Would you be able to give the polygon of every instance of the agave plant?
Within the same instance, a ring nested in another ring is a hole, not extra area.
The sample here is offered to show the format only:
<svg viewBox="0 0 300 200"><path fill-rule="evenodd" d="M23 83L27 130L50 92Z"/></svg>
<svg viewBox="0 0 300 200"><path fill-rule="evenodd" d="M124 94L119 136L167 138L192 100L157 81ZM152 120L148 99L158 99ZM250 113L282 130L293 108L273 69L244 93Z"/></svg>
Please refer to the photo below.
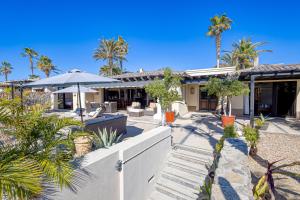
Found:
<svg viewBox="0 0 300 200"><path fill-rule="evenodd" d="M112 129L110 129L109 133L105 127L102 131L99 129L98 128L98 133L96 133L96 138L98 141L99 147L109 148L110 147L116 143L120 142L122 135L121 133L118 137L116 130L112 131Z"/></svg>
<svg viewBox="0 0 300 200"><path fill-rule="evenodd" d="M264 199L268 193L270 194L271 198L271 199L275 199L275 187L273 175L276 174L281 174L287 176L298 177L299 179L300 175L300 174L295 173L281 170L286 167L296 166L296 165L300 166L300 161L296 161L288 164L283 164L278 166L274 166L274 164L282 160L279 160L271 163L268 162L267 171L259 180L257 184L254 186L253 191L254 198L257 200Z"/></svg>
<svg viewBox="0 0 300 200"><path fill-rule="evenodd" d="M257 154L257 143L259 139L259 133L258 129L254 128L253 129L250 125L246 125L243 129L243 133L250 146L250 155L253 156Z"/></svg>

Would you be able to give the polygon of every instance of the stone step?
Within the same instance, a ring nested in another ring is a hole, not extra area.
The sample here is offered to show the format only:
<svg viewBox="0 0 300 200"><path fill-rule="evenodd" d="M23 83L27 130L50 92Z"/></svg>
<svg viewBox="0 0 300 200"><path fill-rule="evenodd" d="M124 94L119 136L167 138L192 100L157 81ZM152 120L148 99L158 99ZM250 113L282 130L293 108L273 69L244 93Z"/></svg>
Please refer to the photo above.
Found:
<svg viewBox="0 0 300 200"><path fill-rule="evenodd" d="M184 179L194 183L199 183L201 185L203 184L203 180L205 180L206 175L198 173L199 174L192 174L188 172L180 170L180 169L169 167L165 167L162 172L164 174L175 176L180 178L184 178Z"/></svg>
<svg viewBox="0 0 300 200"><path fill-rule="evenodd" d="M205 155L213 157L213 152L210 150L194 147L181 144L177 144L172 148L175 150L181 149L180 150L188 152L192 152L196 154L196 155L200 154L201 155Z"/></svg>
<svg viewBox="0 0 300 200"><path fill-rule="evenodd" d="M190 188L198 190L203 183L204 179L204 177L202 181L200 178L197 178L198 181L192 180L187 177L183 177L175 174L167 173L163 172L162 174L161 172L161 177L177 183L182 185L186 187L190 187Z"/></svg>
<svg viewBox="0 0 300 200"><path fill-rule="evenodd" d="M154 191L151 195L148 200L176 200L176 198L172 197L169 196L165 194L158 191Z"/></svg>
<svg viewBox="0 0 300 200"><path fill-rule="evenodd" d="M178 149L174 149L171 154L173 153L182 154L180 155L185 156L189 158L192 158L200 160L208 161L208 162L212 161L214 157L213 156L199 153L198 152L188 151L184 149L176 148Z"/></svg>
<svg viewBox="0 0 300 200"><path fill-rule="evenodd" d="M198 195L195 191L195 194L194 191L185 190L185 189L180 186L182 185L174 184L167 185L165 184L157 183L155 186L156 191L157 191L177 200L196 200L198 199Z"/></svg>
<svg viewBox="0 0 300 200"><path fill-rule="evenodd" d="M198 156L196 157L192 155L187 154L184 152L180 152L180 150L176 150L178 151L174 151L170 153L170 157L176 157L176 158L184 160L190 162L206 165L204 164L211 164L213 162L213 158L212 157L204 156L200 156L196 155Z"/></svg>
<svg viewBox="0 0 300 200"><path fill-rule="evenodd" d="M173 156L168 159L168 163L175 164L189 169L195 171L200 171L207 172L209 165L210 164L205 164L192 162L188 160L187 162L187 160L175 157L174 158Z"/></svg>
<svg viewBox="0 0 300 200"><path fill-rule="evenodd" d="M166 165L171 168L186 172L186 173L193 174L193 175L202 177L203 176L207 176L208 172L207 169L200 170L200 169L191 168L187 166L185 166L181 164L169 162L167 162Z"/></svg>

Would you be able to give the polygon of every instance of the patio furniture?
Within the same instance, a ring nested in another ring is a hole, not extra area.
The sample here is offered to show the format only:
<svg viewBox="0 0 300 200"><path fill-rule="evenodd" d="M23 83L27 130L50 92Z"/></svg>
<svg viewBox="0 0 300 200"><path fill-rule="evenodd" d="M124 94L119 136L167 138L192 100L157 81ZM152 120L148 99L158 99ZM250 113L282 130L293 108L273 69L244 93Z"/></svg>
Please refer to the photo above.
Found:
<svg viewBox="0 0 300 200"><path fill-rule="evenodd" d="M89 119L84 122L84 129L88 131L96 132L97 134L98 130L103 131L103 130L105 127L108 132L111 128L112 131L116 130L118 135L127 133L126 132L126 130L127 116L123 115L109 115L105 114L100 117L92 119Z"/></svg>
<svg viewBox="0 0 300 200"><path fill-rule="evenodd" d="M101 117L104 112L105 114L106 109L105 104L104 106L103 104L99 106L96 110L89 113L88 116L92 118L94 118Z"/></svg>
<svg viewBox="0 0 300 200"><path fill-rule="evenodd" d="M144 116L144 109L130 108L128 108L127 111L128 115L132 117L139 117Z"/></svg>
<svg viewBox="0 0 300 200"><path fill-rule="evenodd" d="M129 106L128 105L127 110L131 108L134 109L140 109L141 107L141 103L139 102L132 102L131 106Z"/></svg>
<svg viewBox="0 0 300 200"><path fill-rule="evenodd" d="M106 113L113 113L117 112L117 102L105 102L104 105L105 103Z"/></svg>
<svg viewBox="0 0 300 200"><path fill-rule="evenodd" d="M149 107L146 107L144 111L144 115L153 116L156 112L157 110L156 103L152 102L149 104Z"/></svg>

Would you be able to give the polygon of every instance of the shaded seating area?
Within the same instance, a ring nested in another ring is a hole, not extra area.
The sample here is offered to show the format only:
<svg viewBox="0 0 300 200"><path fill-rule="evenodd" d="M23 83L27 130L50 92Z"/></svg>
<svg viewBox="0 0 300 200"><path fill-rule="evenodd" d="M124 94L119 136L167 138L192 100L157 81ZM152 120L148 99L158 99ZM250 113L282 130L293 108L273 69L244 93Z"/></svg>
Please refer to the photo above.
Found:
<svg viewBox="0 0 300 200"><path fill-rule="evenodd" d="M144 114L149 116L153 116L155 113L156 115L157 109L156 103L152 102L149 104L149 107L146 107L144 111Z"/></svg>

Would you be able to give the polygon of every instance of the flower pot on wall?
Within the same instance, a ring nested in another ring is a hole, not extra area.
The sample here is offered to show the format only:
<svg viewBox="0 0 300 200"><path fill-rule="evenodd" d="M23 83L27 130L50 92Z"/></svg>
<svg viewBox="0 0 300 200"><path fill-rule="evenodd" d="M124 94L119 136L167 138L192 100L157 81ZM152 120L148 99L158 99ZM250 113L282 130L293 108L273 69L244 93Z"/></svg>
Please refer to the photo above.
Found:
<svg viewBox="0 0 300 200"><path fill-rule="evenodd" d="M175 120L175 112L165 112L166 120L167 123L173 123Z"/></svg>
<svg viewBox="0 0 300 200"><path fill-rule="evenodd" d="M89 136L82 136L75 138L74 141L76 153L76 157L79 157L84 155L90 152L91 152L92 146L92 138Z"/></svg>
<svg viewBox="0 0 300 200"><path fill-rule="evenodd" d="M222 115L221 119L222 121L222 126L225 127L229 125L234 125L235 120L235 116L232 116L234 115L228 116Z"/></svg>

